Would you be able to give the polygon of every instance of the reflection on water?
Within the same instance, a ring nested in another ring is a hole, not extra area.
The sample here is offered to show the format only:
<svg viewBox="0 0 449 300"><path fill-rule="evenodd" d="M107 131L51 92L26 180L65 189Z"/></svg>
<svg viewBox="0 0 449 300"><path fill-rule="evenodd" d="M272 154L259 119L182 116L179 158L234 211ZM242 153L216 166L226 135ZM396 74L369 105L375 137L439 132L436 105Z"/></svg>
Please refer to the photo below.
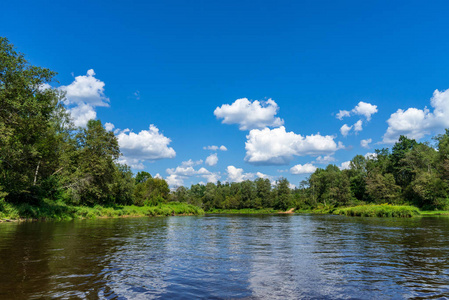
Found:
<svg viewBox="0 0 449 300"><path fill-rule="evenodd" d="M423 299L449 297L449 218L382 219L378 218L351 218L336 216L285 215L241 216L210 215L199 217L137 218L12 224L8 223L0 224L0 299L69 298L145 299L158 298L211 298L219 299L240 298L255 299L342 298L375 299L406 298Z"/></svg>

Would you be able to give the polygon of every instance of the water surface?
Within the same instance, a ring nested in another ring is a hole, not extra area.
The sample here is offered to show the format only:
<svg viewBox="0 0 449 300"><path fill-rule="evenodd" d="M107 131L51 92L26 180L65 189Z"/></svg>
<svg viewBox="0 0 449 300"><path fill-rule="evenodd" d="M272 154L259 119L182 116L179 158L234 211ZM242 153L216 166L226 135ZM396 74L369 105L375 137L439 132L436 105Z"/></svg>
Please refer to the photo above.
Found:
<svg viewBox="0 0 449 300"><path fill-rule="evenodd" d="M197 217L137 218L82 220L68 222L0 223L0 299L82 298L131 299L173 298L184 299L200 298L217 299L314 299L421 299L449 297L449 218L428 217L408 219L382 218L352 218L336 216L287 215L208 215Z"/></svg>

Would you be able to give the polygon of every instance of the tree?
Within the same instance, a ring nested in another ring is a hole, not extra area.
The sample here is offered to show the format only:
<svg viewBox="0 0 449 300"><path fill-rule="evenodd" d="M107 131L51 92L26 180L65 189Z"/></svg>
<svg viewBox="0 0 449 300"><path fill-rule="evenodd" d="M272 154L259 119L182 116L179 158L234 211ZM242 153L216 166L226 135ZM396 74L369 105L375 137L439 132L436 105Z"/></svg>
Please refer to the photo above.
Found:
<svg viewBox="0 0 449 300"><path fill-rule="evenodd" d="M283 210L287 210L291 204L290 201L291 203L290 195L291 197L291 191L289 187L290 184L286 178L280 178L276 183L275 189L276 193L276 196L274 205L276 209Z"/></svg>
<svg viewBox="0 0 449 300"><path fill-rule="evenodd" d="M136 184L143 183L146 181L148 180L146 179L152 178L151 174L147 172L143 171L139 171L141 172L138 172L135 178L135 182Z"/></svg>
<svg viewBox="0 0 449 300"><path fill-rule="evenodd" d="M261 202L261 206L264 207L272 207L273 205L271 190L271 184L269 179L267 179L259 178L255 180L256 188L256 196Z"/></svg>
<svg viewBox="0 0 449 300"><path fill-rule="evenodd" d="M52 129L51 120L55 115L61 95L56 89L43 88L51 82L56 73L46 69L30 65L21 53L17 53L6 38L0 38L0 186L7 194L7 200L14 201L29 201L36 198L35 187L39 184L38 177L41 171L46 168L50 169L53 165L51 151L59 148L47 147L50 143L42 142L47 141L58 142L54 137L55 133ZM51 173L55 170L46 170L46 172Z"/></svg>
<svg viewBox="0 0 449 300"><path fill-rule="evenodd" d="M396 203L399 198L400 194L400 187L396 183L394 177L390 172L384 175L376 172L373 172L367 176L367 184L366 188L368 194L374 202L379 204L386 203Z"/></svg>
<svg viewBox="0 0 449 300"><path fill-rule="evenodd" d="M117 140L113 133L105 130L100 120L89 120L87 124L87 128L81 129L76 136L76 140L78 149L74 163L77 167L76 171L69 175L71 183L68 187L73 200L77 203L86 205L101 204L109 204L113 198L112 186L111 185L114 181L114 177L116 170L115 160L119 158L120 152Z"/></svg>
<svg viewBox="0 0 449 300"><path fill-rule="evenodd" d="M409 139L405 136L401 135L397 143L392 148L391 161L392 172L394 176L396 182L399 186L404 187L410 184L413 179L413 175L412 170L409 165L405 164L404 160L408 152L409 152L418 144L414 139Z"/></svg>

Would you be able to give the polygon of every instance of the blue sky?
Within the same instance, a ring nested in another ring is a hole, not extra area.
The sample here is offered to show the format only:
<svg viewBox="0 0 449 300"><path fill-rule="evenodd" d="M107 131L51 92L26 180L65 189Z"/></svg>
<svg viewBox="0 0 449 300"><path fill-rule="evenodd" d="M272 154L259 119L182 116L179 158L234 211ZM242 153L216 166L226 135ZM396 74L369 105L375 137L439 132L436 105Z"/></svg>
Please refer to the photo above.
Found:
<svg viewBox="0 0 449 300"><path fill-rule="evenodd" d="M99 118L116 132L127 162L134 166L134 171L144 170L167 179L171 185L213 181L237 181L267 176L273 180L283 175L296 185L317 167L325 167L328 162L341 166L357 154L365 155L377 148L390 147L401 133L425 142L449 126L449 77L448 41L449 20L446 16L449 5L446 1L219 1L44 1L3 1L0 5L0 35L8 38L32 63L59 72L53 86L67 91L67 106L71 111L77 124L83 125L89 117ZM205 150L204 146L223 146L228 150Z"/></svg>

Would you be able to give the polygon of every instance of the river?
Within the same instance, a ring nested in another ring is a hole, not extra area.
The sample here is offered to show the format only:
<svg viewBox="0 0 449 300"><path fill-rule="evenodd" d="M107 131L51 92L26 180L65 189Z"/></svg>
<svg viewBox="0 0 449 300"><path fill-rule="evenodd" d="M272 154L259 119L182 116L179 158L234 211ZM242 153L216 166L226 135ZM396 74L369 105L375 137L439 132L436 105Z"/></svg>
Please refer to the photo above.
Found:
<svg viewBox="0 0 449 300"><path fill-rule="evenodd" d="M327 215L207 215L200 216L82 220L60 222L0 223L0 299L40 299L44 298L119 299L243 299L423 299L449 297L449 217L427 217L406 219L392 218L355 218Z"/></svg>

